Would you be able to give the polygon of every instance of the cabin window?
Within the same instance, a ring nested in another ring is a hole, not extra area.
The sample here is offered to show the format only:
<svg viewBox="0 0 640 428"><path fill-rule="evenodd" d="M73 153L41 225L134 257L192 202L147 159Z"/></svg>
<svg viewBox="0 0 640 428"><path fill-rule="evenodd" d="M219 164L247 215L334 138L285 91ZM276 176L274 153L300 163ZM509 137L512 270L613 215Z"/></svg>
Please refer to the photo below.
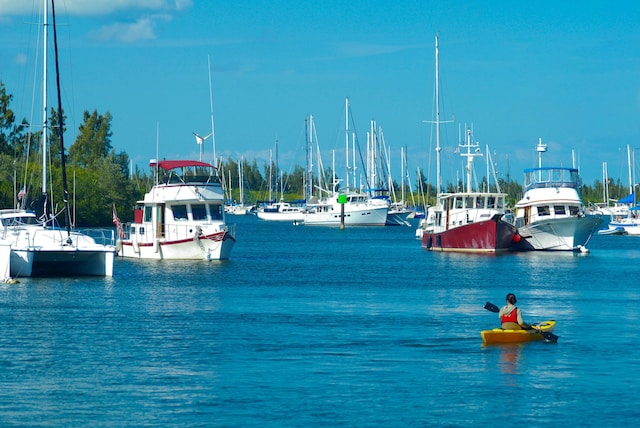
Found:
<svg viewBox="0 0 640 428"><path fill-rule="evenodd" d="M538 216L548 216L550 215L550 211L549 206L538 206L537 208Z"/></svg>
<svg viewBox="0 0 640 428"><path fill-rule="evenodd" d="M474 207L473 202L474 198L470 196L470 197L465 198L465 208L472 208Z"/></svg>
<svg viewBox="0 0 640 428"><path fill-rule="evenodd" d="M145 228L143 227L139 227L138 230L138 234L140 235L144 235L145 232Z"/></svg>
<svg viewBox="0 0 640 428"><path fill-rule="evenodd" d="M151 222L152 216L152 207L148 206L144 208L144 222Z"/></svg>
<svg viewBox="0 0 640 428"><path fill-rule="evenodd" d="M476 208L480 208L481 209L485 208L485 204L484 197L479 196L479 197L476 198Z"/></svg>
<svg viewBox="0 0 640 428"><path fill-rule="evenodd" d="M565 207L564 205L554 205L554 209L555 215L564 215L566 214Z"/></svg>
<svg viewBox="0 0 640 428"><path fill-rule="evenodd" d="M455 201L455 208L459 209L463 208L463 202L461 198L456 198Z"/></svg>
<svg viewBox="0 0 640 428"><path fill-rule="evenodd" d="M210 205L211 216L212 220L215 220L222 219L222 205L216 205Z"/></svg>
<svg viewBox="0 0 640 428"><path fill-rule="evenodd" d="M505 201L504 197L498 197L496 201L496 207L494 208L500 209L504 209L505 205Z"/></svg>
<svg viewBox="0 0 640 428"><path fill-rule="evenodd" d="M187 208L186 205L177 205L172 207L174 221L184 221L188 220L187 212Z"/></svg>
<svg viewBox="0 0 640 428"><path fill-rule="evenodd" d="M203 220L207 220L206 206L203 204L198 204L196 205L192 205L191 207L193 219L194 221Z"/></svg>
<svg viewBox="0 0 640 428"><path fill-rule="evenodd" d="M491 209L495 208L495 197L490 196L490 197L487 198L487 208Z"/></svg>
<svg viewBox="0 0 640 428"><path fill-rule="evenodd" d="M570 215L572 216L576 216L578 215L580 211L579 206L569 206Z"/></svg>

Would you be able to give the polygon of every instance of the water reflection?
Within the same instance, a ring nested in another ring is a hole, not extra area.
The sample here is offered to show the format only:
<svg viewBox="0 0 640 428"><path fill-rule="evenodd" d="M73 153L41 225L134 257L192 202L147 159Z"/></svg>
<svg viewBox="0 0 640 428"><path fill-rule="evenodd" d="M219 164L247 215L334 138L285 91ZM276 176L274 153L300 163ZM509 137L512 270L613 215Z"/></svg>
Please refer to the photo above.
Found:
<svg viewBox="0 0 640 428"><path fill-rule="evenodd" d="M515 375L519 373L520 356L523 345L521 344L505 344L500 346L501 350L499 364L500 370L502 374ZM510 386L515 386L515 378L509 377L505 379Z"/></svg>

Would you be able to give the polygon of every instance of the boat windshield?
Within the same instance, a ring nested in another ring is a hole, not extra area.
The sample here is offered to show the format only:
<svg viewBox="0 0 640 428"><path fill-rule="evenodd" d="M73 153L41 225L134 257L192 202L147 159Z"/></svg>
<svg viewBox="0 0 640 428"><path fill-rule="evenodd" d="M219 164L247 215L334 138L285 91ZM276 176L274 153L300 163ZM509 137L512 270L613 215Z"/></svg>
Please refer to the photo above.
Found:
<svg viewBox="0 0 640 428"><path fill-rule="evenodd" d="M168 184L177 184L182 183L186 184L193 183L219 183L220 181L216 169L212 167L196 166L187 166L180 168L175 168L168 171L160 170L160 174L159 181Z"/></svg>
<svg viewBox="0 0 640 428"><path fill-rule="evenodd" d="M538 188L555 188L560 187L577 188L579 184L579 177L578 170L573 168L553 167L544 167L540 168L533 168L525 169L524 185L525 189Z"/></svg>
<svg viewBox="0 0 640 428"><path fill-rule="evenodd" d="M13 217L2 218L2 226L28 225L35 225L39 224L35 216L17 216Z"/></svg>

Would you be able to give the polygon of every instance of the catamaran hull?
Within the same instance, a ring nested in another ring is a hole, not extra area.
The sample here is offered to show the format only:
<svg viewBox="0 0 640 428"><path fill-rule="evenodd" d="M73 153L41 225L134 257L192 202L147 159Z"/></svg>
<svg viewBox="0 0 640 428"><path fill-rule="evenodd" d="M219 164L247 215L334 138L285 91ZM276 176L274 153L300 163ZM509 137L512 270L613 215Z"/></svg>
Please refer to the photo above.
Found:
<svg viewBox="0 0 640 428"><path fill-rule="evenodd" d="M559 218L540 221L518 228L518 234L521 238L519 242L514 242L513 249L520 251L542 250L555 251L577 251L585 247L593 234L601 224L602 220L600 216L584 216L580 217Z"/></svg>
<svg viewBox="0 0 640 428"><path fill-rule="evenodd" d="M232 235L227 232L221 232L195 238L171 241L163 240L157 240L153 242L139 242L131 240L123 240L118 242L119 255L125 257L143 259L205 260L224 260L229 259L231 252L236 240Z"/></svg>
<svg viewBox="0 0 640 428"><path fill-rule="evenodd" d="M0 280L6 280L11 277L10 268L11 252L11 248L10 244L4 241L0 240Z"/></svg>
<svg viewBox="0 0 640 428"><path fill-rule="evenodd" d="M93 250L80 250L72 248L67 249L47 250L35 250L33 253L33 262L30 276L34 277L57 276L113 276L113 266L115 255L115 247L109 250L103 250L99 249Z"/></svg>
<svg viewBox="0 0 640 428"><path fill-rule="evenodd" d="M501 216L495 216L488 220L478 222L470 223L437 233L433 233L425 231L422 236L422 247L432 251L459 252L490 253L501 252L510 250L516 230L514 226L500 219Z"/></svg>

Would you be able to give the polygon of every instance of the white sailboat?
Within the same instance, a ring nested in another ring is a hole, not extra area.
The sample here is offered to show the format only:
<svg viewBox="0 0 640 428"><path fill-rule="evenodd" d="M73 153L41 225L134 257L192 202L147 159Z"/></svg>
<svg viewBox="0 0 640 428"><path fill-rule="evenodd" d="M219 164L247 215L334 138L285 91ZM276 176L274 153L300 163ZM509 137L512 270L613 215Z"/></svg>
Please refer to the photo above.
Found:
<svg viewBox="0 0 640 428"><path fill-rule="evenodd" d="M635 192L635 179L634 166L635 164L634 153L628 144L627 147L628 166L629 176L629 180L630 186L629 195L624 198L617 201L616 206L620 211L613 213L607 228L598 232L600 234L612 234L635 235L640 235L640 208L637 204ZM621 211L621 207L625 207L627 212Z"/></svg>
<svg viewBox="0 0 640 428"><path fill-rule="evenodd" d="M321 181L315 188L323 194L319 196L312 196L313 182L313 155L314 143L317 139L313 119L310 115L308 126L308 150L306 194L306 210L303 221L303 225L338 226L382 226L386 224L389 205L387 200L372 198L367 194L355 192L349 186L339 189L339 181L334 177L331 187ZM318 148L318 179L320 180L324 177L324 173ZM335 171L335 167L331 169Z"/></svg>
<svg viewBox="0 0 640 428"><path fill-rule="evenodd" d="M115 236L104 236L99 240L87 234L71 230L71 219L66 181L62 108L60 98L59 77L57 78L59 138L61 143L62 173L65 207L66 227L62 229L56 226L56 218L50 214L49 199L47 191L48 131L49 133L47 106L47 62L48 0L45 0L43 12L43 45L44 49L43 62L43 94L42 193L44 215L38 219L35 212L23 208L0 210L1 230L1 238L11 244L10 259L10 271L12 276L38 276L83 275L112 276L115 251L115 246L110 244L115 241ZM51 0L51 6L55 52L56 71L58 75L58 68L55 11L55 3Z"/></svg>
<svg viewBox="0 0 640 428"><path fill-rule="evenodd" d="M239 160L237 163L238 167L239 195L239 202L224 206L227 214L234 215L246 215L252 213L255 209L255 205L245 204L244 187L244 160ZM229 189L231 189L231 184L229 184Z"/></svg>

